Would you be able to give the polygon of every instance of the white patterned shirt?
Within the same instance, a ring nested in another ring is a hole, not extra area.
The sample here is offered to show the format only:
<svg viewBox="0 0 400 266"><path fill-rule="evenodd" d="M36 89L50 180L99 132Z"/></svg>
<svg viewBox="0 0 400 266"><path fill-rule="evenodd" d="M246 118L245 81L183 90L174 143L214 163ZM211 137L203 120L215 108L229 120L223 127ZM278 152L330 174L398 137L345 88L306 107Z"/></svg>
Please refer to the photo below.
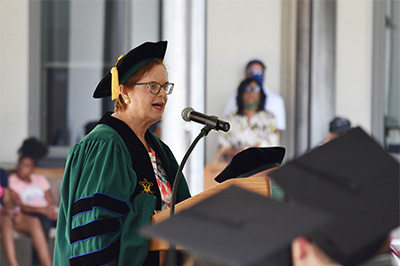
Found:
<svg viewBox="0 0 400 266"><path fill-rule="evenodd" d="M237 113L233 113L227 116L226 119L230 124L230 130L225 133L221 133L219 137L219 144L223 147L231 147L237 150L249 147L266 147L279 146L280 136L277 130L275 116L270 112L264 110L258 112L252 116L249 121L246 115L238 115Z"/></svg>

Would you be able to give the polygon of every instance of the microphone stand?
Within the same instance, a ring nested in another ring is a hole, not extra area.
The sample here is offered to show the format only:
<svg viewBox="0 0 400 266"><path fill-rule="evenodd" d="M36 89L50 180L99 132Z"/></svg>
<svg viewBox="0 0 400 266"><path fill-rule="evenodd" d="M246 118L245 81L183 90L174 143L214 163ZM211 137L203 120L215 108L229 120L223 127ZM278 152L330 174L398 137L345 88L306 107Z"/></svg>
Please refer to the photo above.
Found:
<svg viewBox="0 0 400 266"><path fill-rule="evenodd" d="M207 136L208 134L212 129L213 128L209 125L205 125L207 126L204 126L199 134L190 146L182 160L182 161L178 169L175 177L173 186L171 199L170 216L171 218L175 213L175 206L177 194L178 189L182 174L182 171L185 164L188 158L196 145L201 138ZM167 255L164 266L176 266L177 264L176 250L176 246L171 244L170 243L170 248Z"/></svg>

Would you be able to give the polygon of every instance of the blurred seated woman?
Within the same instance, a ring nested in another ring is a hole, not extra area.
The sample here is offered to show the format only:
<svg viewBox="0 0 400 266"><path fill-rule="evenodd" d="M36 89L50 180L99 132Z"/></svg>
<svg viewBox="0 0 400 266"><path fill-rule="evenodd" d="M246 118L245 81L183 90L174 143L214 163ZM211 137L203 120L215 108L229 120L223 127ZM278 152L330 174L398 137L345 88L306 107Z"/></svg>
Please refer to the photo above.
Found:
<svg viewBox="0 0 400 266"><path fill-rule="evenodd" d="M270 112L264 109L264 105L266 100L266 96L262 88L262 86L255 78L248 78L241 82L238 88L237 99L237 111L227 116L226 120L230 122L231 127L229 132L221 134L219 138L219 143L223 156L223 160L228 161L238 152L248 147L264 147L279 146L279 133L276 127L276 120L274 115Z"/></svg>
<svg viewBox="0 0 400 266"><path fill-rule="evenodd" d="M37 218L40 222L42 228L46 239L42 244L48 246L47 239L50 228L54 225L58 215L51 192L50 182L43 175L35 174L34 172L38 160L44 157L47 153L47 148L45 145L35 138L28 138L23 143L22 147L18 150L19 156L16 172L9 176L9 187L13 205L17 207L23 214L32 218ZM39 263L39 259L36 253L33 251L33 263L34 265Z"/></svg>
<svg viewBox="0 0 400 266"><path fill-rule="evenodd" d="M1 178L0 191L0 220L2 240L2 245L6 255L6 257L10 266L15 266L19 265L18 263L14 238L14 230L19 232L28 234L32 239L32 243L38 254L40 261L43 266L52 265L49 250L47 243L46 237L43 231L39 218L26 215L21 212L19 207L13 206L10 191L8 187L8 180L6 172L0 169Z"/></svg>

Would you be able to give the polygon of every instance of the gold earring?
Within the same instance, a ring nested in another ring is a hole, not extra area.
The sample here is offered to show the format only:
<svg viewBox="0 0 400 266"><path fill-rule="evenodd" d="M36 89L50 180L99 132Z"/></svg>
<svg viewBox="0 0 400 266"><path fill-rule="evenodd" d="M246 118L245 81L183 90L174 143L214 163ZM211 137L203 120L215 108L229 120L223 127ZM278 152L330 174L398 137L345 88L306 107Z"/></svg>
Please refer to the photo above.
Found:
<svg viewBox="0 0 400 266"><path fill-rule="evenodd" d="M130 104L131 103L130 98L127 98L124 100L125 104Z"/></svg>

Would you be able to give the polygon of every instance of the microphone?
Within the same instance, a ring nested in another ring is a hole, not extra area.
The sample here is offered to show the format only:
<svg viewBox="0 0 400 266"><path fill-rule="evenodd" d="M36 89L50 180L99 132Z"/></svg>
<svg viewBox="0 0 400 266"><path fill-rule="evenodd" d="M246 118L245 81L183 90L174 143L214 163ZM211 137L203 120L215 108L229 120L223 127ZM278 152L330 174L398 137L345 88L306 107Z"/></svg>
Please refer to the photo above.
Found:
<svg viewBox="0 0 400 266"><path fill-rule="evenodd" d="M192 121L206 125L210 126L213 129L218 130L216 131L221 130L225 132L229 131L230 127L230 125L228 122L221 120L216 116L210 116L196 111L191 107L187 107L183 109L181 114L183 119L186 121Z"/></svg>

